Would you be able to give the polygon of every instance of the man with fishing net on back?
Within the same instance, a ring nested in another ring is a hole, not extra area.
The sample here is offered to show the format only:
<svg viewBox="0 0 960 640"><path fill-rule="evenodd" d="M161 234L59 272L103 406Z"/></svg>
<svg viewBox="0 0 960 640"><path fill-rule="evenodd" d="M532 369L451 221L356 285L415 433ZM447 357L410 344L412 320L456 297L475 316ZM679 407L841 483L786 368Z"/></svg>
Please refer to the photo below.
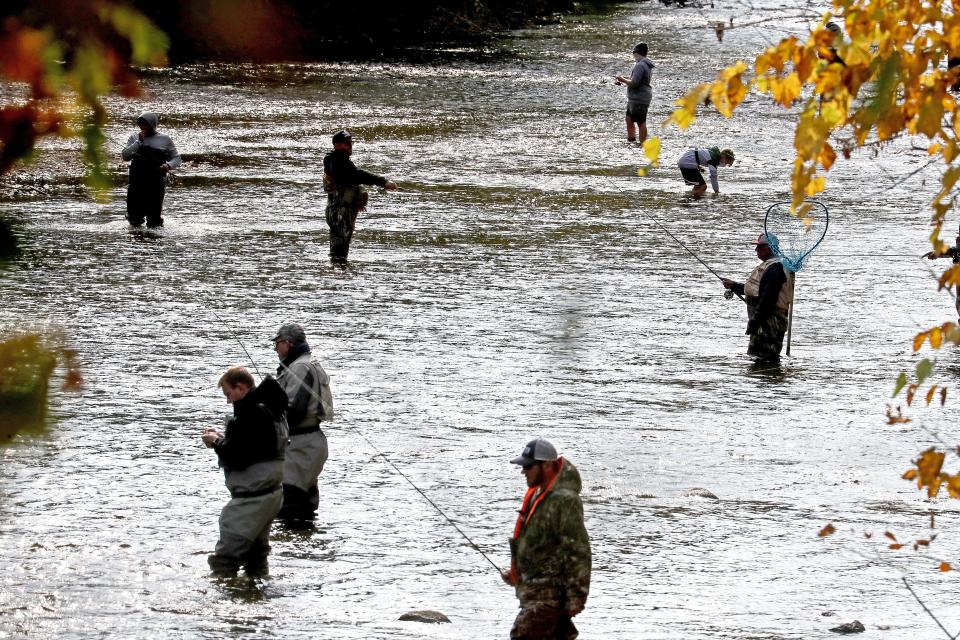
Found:
<svg viewBox="0 0 960 640"><path fill-rule="evenodd" d="M328 202L325 213L330 232L330 257L336 261L346 261L358 214L366 209L368 194L362 185L377 185L389 190L397 190L397 185L383 176L379 176L357 168L350 158L352 154L352 136L348 131L342 130L333 135L332 139L334 150L324 157L324 189L328 197Z"/></svg>
<svg viewBox="0 0 960 640"><path fill-rule="evenodd" d="M794 274L785 270L780 257L776 256L770 246L767 234L761 234L754 243L757 257L762 263L753 269L745 283L740 283L721 277L722 286L734 293L746 297L748 320L746 334L750 336L748 354L754 356L758 362L773 363L779 362L784 337L788 327L788 313L793 300L793 284Z"/></svg>
<svg viewBox="0 0 960 640"><path fill-rule="evenodd" d="M580 498L581 482L579 473L572 463L558 455L554 445L539 437L525 446L520 456L510 462L521 467L528 486L511 540L511 569L502 573L502 580L515 587L521 609L511 629L511 640L573 640L579 634L571 619L584 609L589 590L591 570L591 552L589 538L585 528L582 503Z"/></svg>

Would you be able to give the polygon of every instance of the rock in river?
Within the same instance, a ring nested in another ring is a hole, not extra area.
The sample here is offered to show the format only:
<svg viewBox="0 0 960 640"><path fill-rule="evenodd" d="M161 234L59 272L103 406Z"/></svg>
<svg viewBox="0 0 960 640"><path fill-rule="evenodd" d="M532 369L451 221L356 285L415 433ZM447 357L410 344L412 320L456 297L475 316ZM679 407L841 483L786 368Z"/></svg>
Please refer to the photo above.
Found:
<svg viewBox="0 0 960 640"><path fill-rule="evenodd" d="M450 619L441 612L430 610L413 610L415 611L410 611L400 616L399 620L404 621L411 621L427 623L450 623Z"/></svg>

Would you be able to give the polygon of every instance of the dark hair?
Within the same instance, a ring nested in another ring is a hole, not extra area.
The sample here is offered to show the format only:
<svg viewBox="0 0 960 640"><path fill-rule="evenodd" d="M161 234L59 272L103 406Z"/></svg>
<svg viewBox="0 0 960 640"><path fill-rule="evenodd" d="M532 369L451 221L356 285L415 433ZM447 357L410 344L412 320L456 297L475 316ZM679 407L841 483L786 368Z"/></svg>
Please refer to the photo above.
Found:
<svg viewBox="0 0 960 640"><path fill-rule="evenodd" d="M646 42L642 42L634 46L633 53L642 55L646 56L648 52L648 46Z"/></svg>
<svg viewBox="0 0 960 640"><path fill-rule="evenodd" d="M235 387L239 384L243 384L249 388L255 387L255 382L252 376L246 368L237 366L229 369L221 376L218 382L218 387L222 388L226 385L231 387Z"/></svg>

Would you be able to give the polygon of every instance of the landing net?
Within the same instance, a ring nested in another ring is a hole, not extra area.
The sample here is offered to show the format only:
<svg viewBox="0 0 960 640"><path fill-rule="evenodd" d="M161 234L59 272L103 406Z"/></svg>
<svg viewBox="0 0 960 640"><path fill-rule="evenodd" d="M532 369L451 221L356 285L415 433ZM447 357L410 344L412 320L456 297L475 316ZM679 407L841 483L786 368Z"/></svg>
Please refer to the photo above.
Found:
<svg viewBox="0 0 960 640"><path fill-rule="evenodd" d="M768 208L765 219L765 231L771 250L780 258L785 269L794 273L800 271L805 265L808 258L825 237L829 220L828 210L822 203L808 200L802 203L795 213L791 215L790 202L775 203Z"/></svg>

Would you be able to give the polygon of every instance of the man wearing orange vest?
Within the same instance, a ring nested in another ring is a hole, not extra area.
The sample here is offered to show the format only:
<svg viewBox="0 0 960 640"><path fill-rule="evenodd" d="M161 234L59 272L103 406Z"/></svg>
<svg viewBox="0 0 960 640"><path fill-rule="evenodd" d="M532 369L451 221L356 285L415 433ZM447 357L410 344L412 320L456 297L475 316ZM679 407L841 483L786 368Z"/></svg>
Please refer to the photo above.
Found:
<svg viewBox="0 0 960 640"><path fill-rule="evenodd" d="M579 634L571 619L584 609L589 590L591 567L591 552L589 538L585 528L582 503L580 498L581 484L580 475L572 463L558 455L554 446L541 437L528 443L519 457L512 460L512 464L520 465L528 487L511 540L511 569L502 573L503 581L515 587L521 609L511 629L511 640L573 640Z"/></svg>

